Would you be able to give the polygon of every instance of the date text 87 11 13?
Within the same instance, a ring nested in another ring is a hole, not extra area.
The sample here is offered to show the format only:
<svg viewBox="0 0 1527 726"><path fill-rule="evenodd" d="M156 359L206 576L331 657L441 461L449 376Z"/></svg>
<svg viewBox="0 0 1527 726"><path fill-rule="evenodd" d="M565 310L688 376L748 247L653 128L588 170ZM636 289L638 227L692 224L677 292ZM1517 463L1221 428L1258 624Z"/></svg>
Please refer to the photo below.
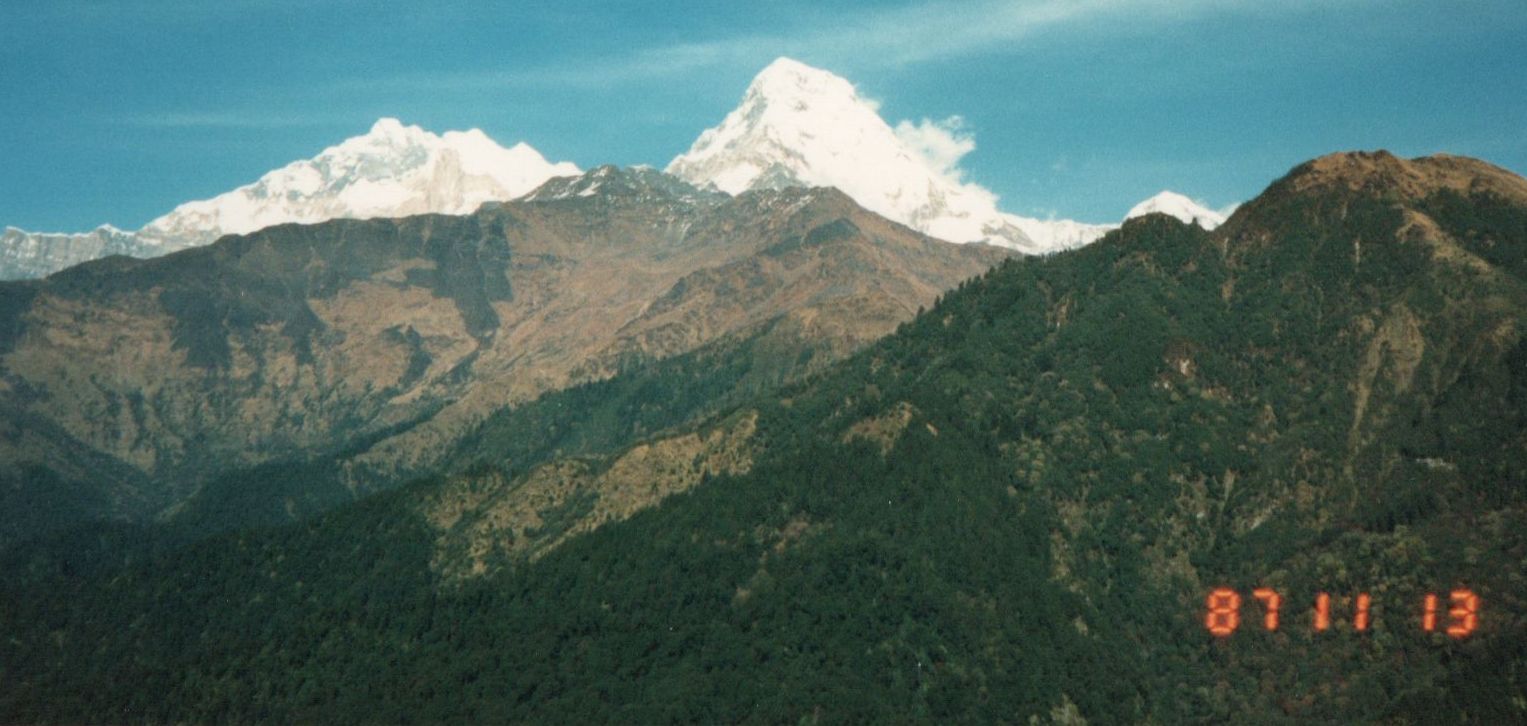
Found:
<svg viewBox="0 0 1527 726"><path fill-rule="evenodd" d="M1480 598L1469 589L1457 589L1450 592L1445 603L1440 603L1438 594L1426 593L1415 614L1414 622L1423 632L1436 632L1440 626L1447 635L1457 638L1466 638L1479 627ZM1216 637L1228 637L1240 627L1243 600L1240 594L1229 588L1219 587L1210 592L1205 601L1207 610L1204 620L1205 628ZM1262 630L1276 631L1280 628L1283 600L1279 593L1269 587L1252 590L1252 598L1259 603ZM1361 633L1370 629L1372 598L1364 591L1352 597L1350 628ZM1321 592L1315 596L1313 611L1307 622L1318 633L1332 628L1332 614L1331 595Z"/></svg>

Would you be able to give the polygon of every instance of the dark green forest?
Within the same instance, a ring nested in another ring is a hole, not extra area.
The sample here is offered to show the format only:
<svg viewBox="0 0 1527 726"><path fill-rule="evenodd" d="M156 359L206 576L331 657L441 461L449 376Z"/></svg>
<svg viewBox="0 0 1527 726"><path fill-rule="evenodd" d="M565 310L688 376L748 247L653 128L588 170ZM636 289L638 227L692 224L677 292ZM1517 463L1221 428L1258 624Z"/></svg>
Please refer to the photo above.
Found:
<svg viewBox="0 0 1527 726"><path fill-rule="evenodd" d="M1154 214L1076 252L1009 261L954 290L887 339L799 383L765 376L745 341L682 360L638 363L614 380L562 392L483 424L454 457L470 472L428 478L291 524L196 536L125 527L95 527L0 551L0 722L852 722L1171 723L1266 722L1507 723L1527 721L1527 268L1527 208L1482 192L1405 196L1382 184L1310 188L1297 168L1213 234ZM432 564L438 537L419 507L453 478L497 470L512 480L535 463L572 454L604 462L629 443L745 408L758 411L755 458L747 473L714 477L632 517L570 540L535 561L502 561L481 577L445 577ZM1480 597L1478 629L1463 639L1421 629L1423 598L1462 587ZM1241 628L1222 639L1205 630L1205 595L1220 586L1243 596ZM1268 632L1252 589L1268 587L1284 596L1281 627ZM1317 592L1331 594L1331 628L1319 633L1310 625ZM1371 594L1370 627L1356 630L1356 594ZM1408 224L1415 212L1432 215L1441 238ZM273 488L302 488L301 472L270 477ZM875 438L850 434L865 421L889 422ZM258 495L259 476L238 488Z"/></svg>

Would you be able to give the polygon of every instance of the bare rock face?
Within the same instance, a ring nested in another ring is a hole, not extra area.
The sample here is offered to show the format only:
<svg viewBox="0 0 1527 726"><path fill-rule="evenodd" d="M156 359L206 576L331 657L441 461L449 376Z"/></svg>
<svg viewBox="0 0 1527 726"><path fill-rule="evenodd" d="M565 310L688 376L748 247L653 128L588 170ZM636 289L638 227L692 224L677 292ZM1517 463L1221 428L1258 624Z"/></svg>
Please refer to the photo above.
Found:
<svg viewBox="0 0 1527 726"><path fill-rule="evenodd" d="M754 191L735 198L698 189L654 170L604 167L582 176L554 180L528 198L459 217L437 215L275 227L151 260L104 258L43 280L0 284L0 420L48 446L15 443L0 449L15 482L12 491L32 491L40 471L57 480L45 488L61 503L40 520L6 506L17 536L88 516L168 518L211 477L267 462L347 451L343 485L362 494L434 468L453 442L489 414L571 384L610 376L626 361L662 359L731 336L767 329L783 349L811 349L826 362L891 331L938 295L1008 254L986 246L949 246L871 214L834 189ZM109 464L80 471L83 454Z"/></svg>
<svg viewBox="0 0 1527 726"><path fill-rule="evenodd" d="M91 260L116 255L147 257L162 253L158 246L146 242L133 233L105 225L85 233L42 233L30 232L13 227L6 227L0 235L0 279L34 279Z"/></svg>

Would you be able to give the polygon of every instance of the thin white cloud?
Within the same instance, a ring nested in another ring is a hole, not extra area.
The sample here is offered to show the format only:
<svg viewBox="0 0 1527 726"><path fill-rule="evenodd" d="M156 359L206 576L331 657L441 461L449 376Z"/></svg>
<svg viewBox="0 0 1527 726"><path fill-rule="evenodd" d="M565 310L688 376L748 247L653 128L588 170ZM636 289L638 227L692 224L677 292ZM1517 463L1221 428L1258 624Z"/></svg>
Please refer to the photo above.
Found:
<svg viewBox="0 0 1527 726"><path fill-rule="evenodd" d="M343 84L351 88L429 88L461 91L520 86L582 87L611 87L634 81L660 79L720 67L761 67L781 54L837 69L896 66L994 51L1039 35L1125 31L1136 32L1160 24L1179 24L1210 15L1237 12L1263 14L1298 10L1311 5L1311 0L1287 0L1274 7L1247 0L977 0L957 3L925 1L893 8L813 14L800 26L773 31L643 48L621 55L598 57L570 64L481 71L409 74L387 78L354 79Z"/></svg>
<svg viewBox="0 0 1527 726"><path fill-rule="evenodd" d="M1119 32L1138 33L1163 25L1179 25L1212 16L1229 14L1268 15L1301 12L1308 8L1329 7L1345 0L1282 0L1274 4L1258 0L974 0L970 2L925 1L876 12L855 11L819 24L809 32L784 35L752 35L668 48L665 53L722 57L741 55L795 55L825 63L857 67L901 65L1004 50L1019 42L1043 35L1093 35Z"/></svg>
<svg viewBox="0 0 1527 726"><path fill-rule="evenodd" d="M170 112L133 115L120 120L127 125L143 128L172 129L214 128L244 129L273 129L329 126L339 124L354 124L357 120L355 116L338 114L287 114L220 112L193 112L181 113Z"/></svg>

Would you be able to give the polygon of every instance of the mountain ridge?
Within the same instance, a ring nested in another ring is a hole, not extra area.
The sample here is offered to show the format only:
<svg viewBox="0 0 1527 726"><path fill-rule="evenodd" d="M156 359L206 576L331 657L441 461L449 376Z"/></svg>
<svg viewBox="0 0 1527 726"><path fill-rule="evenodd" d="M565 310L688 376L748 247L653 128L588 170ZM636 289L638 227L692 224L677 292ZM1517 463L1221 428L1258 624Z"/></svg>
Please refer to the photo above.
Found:
<svg viewBox="0 0 1527 726"><path fill-rule="evenodd" d="M485 202L511 199L531 190L550 177L580 173L576 166L566 162L551 164L523 141L507 149L496 144L480 130L448 131L439 136L386 116L375 123L368 132L328 148L310 160L297 161L262 176L258 181L207 200L187 203L148 223L139 233L151 238L170 239L183 246L203 244L228 233L246 234L275 223L309 223L336 218L402 217L420 213L468 214Z"/></svg>
<svg viewBox="0 0 1527 726"><path fill-rule="evenodd" d="M974 141L960 131L958 116L942 122L900 123L893 129L878 114L878 104L860 96L850 81L782 56L757 74L738 107L717 126L703 131L687 151L671 160L665 169L697 185L735 194L749 188L838 186L868 209L934 237L955 243L984 242L1034 255L1084 246L1116 226L1061 219L1037 219L1001 212L994 193L966 179L956 165L960 156L974 149ZM132 233L104 226L88 233L46 235L9 227L0 238L0 279L32 279L108 254L149 257L211 242L226 233L248 233L272 224L351 218L397 217L417 213L467 214L484 203L507 201L529 192L546 179L580 173L571 162L551 163L523 141L504 149L478 129L435 134L384 116L366 132L262 175L258 180L208 199L185 202ZM1216 213L1188 208L1178 199L1168 211L1216 222ZM1141 213L1148 200L1130 212Z"/></svg>
<svg viewBox="0 0 1527 726"><path fill-rule="evenodd" d="M1287 173L1213 233L1158 213L1136 218L1091 246L1056 256L1016 256L949 292L891 334L813 375L607 451L579 451L520 466L519 438L558 435L561 413L484 432L482 465L361 501L304 524L235 533L155 556L93 562L119 540L96 533L49 548L0 551L14 577L1 580L0 713L15 721L93 721L128 712L149 720L306 720L856 722L1521 722L1527 646L1527 428L1527 278L1513 270L1527 244L1527 204L1515 200L1519 182L1461 161L1455 171L1353 155ZM619 386L629 412L659 410L709 365L704 361ZM1475 630L1461 638L1425 626L1423 602L1462 587L1481 598ZM1235 631L1221 637L1206 629L1206 594L1219 587L1244 597ZM840 231L831 209L788 235L796 253ZM611 388L595 383L560 402L607 415ZM1281 625L1268 625L1259 589L1283 597ZM1331 605L1324 631L1312 616L1323 592ZM758 203L794 203L788 191L759 193ZM543 206L595 205L576 195Z"/></svg>
<svg viewBox="0 0 1527 726"><path fill-rule="evenodd" d="M500 408L518 406L573 384L607 378L638 361L664 359L720 340L766 332L781 376L801 374L887 333L946 289L1009 254L993 248L950 246L874 216L837 191L789 189L730 196L707 194L658 171L601 167L582 176L549 180L541 189L593 189L592 193L487 205L473 214L283 224L148 260L104 257L40 280L0 283L0 409L50 421L66 440L35 455L12 449L12 466L48 465L47 452L83 447L110 456L162 488L146 499L166 513L218 478L275 461L347 453L332 490L357 496L435 469L458 439ZM71 482L86 494L117 485L104 479Z"/></svg>
<svg viewBox="0 0 1527 726"><path fill-rule="evenodd" d="M580 173L571 162L551 163L522 141L509 148L501 147L480 130L450 131L438 135L384 116L365 133L326 148L311 159L295 161L262 175L259 179L208 199L183 203L131 233L107 225L83 234L36 234L8 226L0 242L0 279L38 278L110 253L146 258L207 244L226 234L245 234L273 224L318 222L338 218L381 218L423 213L468 214L485 202L512 199L554 176Z"/></svg>

